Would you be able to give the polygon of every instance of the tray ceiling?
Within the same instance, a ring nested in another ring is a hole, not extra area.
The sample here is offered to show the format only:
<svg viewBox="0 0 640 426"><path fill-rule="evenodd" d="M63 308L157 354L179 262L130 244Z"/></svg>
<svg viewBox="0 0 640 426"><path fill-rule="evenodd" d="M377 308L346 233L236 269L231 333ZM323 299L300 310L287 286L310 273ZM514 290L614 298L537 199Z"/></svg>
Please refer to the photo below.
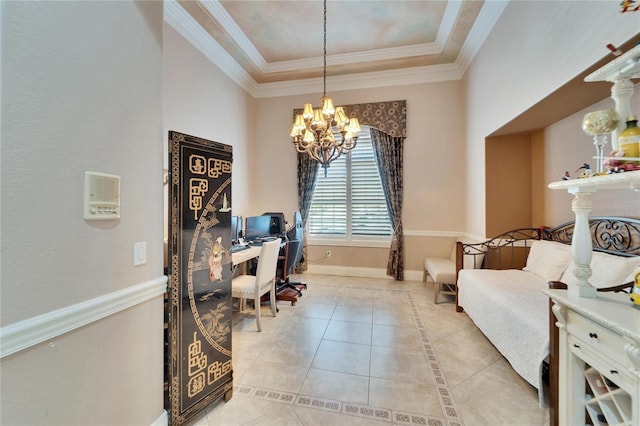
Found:
<svg viewBox="0 0 640 426"><path fill-rule="evenodd" d="M327 5L327 75L333 89L374 87L384 85L459 79L508 2L409 0L328 0ZM323 2L317 0L259 1L237 0L203 0L199 1L165 1L165 20L237 82L255 96L273 96L276 90L279 94L307 93L321 90L323 68ZM308 88L313 80L317 87Z"/></svg>

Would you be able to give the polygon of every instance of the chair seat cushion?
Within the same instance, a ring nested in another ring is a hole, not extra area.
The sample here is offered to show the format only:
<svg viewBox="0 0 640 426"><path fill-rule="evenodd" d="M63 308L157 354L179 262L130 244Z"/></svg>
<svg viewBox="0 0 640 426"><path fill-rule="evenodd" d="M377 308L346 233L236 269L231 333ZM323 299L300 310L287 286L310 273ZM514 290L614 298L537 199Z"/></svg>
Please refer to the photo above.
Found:
<svg viewBox="0 0 640 426"><path fill-rule="evenodd" d="M430 276L433 278L434 282L441 283L447 283L451 284L455 283L456 277L456 266L454 262L446 258L442 258L426 257L424 265Z"/></svg>
<svg viewBox="0 0 640 426"><path fill-rule="evenodd" d="M232 279L232 297L250 298L248 299L255 298L254 293L255 293L256 277L252 275L241 275Z"/></svg>

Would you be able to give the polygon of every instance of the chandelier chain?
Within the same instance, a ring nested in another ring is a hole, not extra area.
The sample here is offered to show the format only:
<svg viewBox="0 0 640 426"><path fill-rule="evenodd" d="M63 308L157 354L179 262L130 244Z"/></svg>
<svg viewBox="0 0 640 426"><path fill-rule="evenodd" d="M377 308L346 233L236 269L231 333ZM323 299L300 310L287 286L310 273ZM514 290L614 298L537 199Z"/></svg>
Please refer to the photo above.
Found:
<svg viewBox="0 0 640 426"><path fill-rule="evenodd" d="M313 108L312 103L305 103L301 114L296 114L290 135L298 153L305 153L321 164L324 169L326 178L328 165L343 154L355 148L360 130L359 120L355 117L348 117L343 106L334 107L332 99L326 96L327 70L327 0L324 0L323 9L323 96L321 100L322 104L320 108Z"/></svg>
<svg viewBox="0 0 640 426"><path fill-rule="evenodd" d="M327 51L326 47L327 41L327 2L328 1L324 0L324 27L323 36L324 34L323 43L323 96L326 96L326 85L327 63Z"/></svg>

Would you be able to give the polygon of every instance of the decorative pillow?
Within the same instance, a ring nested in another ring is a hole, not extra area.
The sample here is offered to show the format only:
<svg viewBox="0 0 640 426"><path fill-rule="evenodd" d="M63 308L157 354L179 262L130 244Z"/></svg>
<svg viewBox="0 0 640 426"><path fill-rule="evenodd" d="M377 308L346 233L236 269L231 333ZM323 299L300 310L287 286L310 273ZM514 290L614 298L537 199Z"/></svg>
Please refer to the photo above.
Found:
<svg viewBox="0 0 640 426"><path fill-rule="evenodd" d="M604 288L618 285L633 281L633 271L640 267L640 257L623 257L594 251L590 265L593 273L589 279L589 283L596 288ZM561 281L569 285L574 284L578 281L573 275L574 263L572 260L563 275Z"/></svg>
<svg viewBox="0 0 640 426"><path fill-rule="evenodd" d="M528 255L526 265L523 270L534 273L544 279L546 282L559 280L569 264L571 260L571 246L557 242L541 240L534 241Z"/></svg>

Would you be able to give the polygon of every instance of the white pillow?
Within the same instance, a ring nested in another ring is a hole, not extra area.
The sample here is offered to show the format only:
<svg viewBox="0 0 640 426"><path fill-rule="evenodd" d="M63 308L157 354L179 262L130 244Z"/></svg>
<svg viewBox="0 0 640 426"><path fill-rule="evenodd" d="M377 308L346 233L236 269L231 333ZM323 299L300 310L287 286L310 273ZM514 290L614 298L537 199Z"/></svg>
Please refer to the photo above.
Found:
<svg viewBox="0 0 640 426"><path fill-rule="evenodd" d="M605 288L619 285L633 281L634 270L640 267L640 256L632 257L623 257L594 251L590 265L593 273L589 279L589 283L596 288ZM561 281L569 285L577 283L577 281L573 274L574 264L572 260L563 275Z"/></svg>
<svg viewBox="0 0 640 426"><path fill-rule="evenodd" d="M571 260L571 247L572 246L552 241L538 240L533 242L527 258L526 266L522 269L534 273L544 279L546 282L559 280L569 264Z"/></svg>

